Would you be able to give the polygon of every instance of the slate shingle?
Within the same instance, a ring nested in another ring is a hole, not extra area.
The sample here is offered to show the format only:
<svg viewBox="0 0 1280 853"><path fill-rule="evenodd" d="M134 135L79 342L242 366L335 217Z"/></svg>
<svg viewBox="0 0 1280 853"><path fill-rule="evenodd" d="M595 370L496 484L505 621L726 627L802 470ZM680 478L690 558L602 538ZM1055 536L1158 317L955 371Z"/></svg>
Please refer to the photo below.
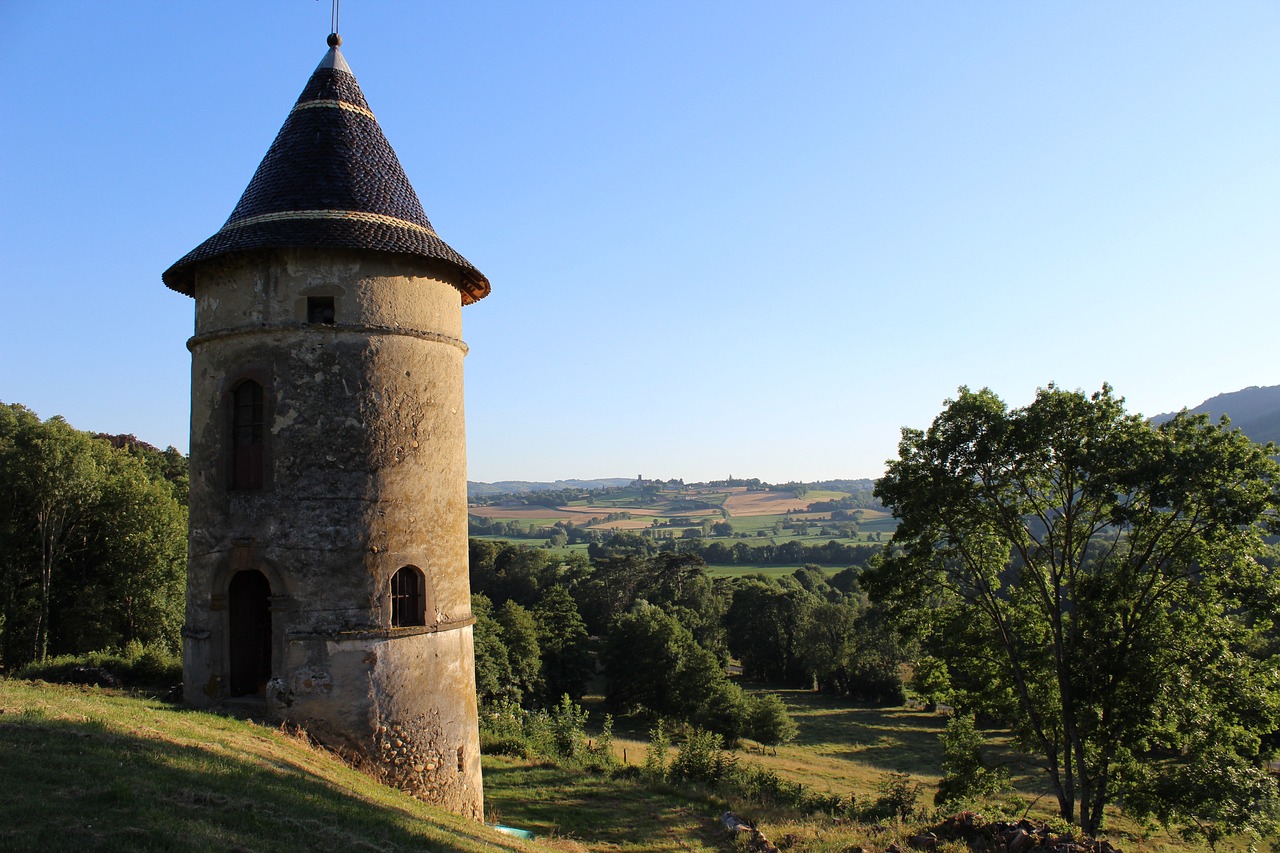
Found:
<svg viewBox="0 0 1280 853"><path fill-rule="evenodd" d="M385 138L345 60L335 45L317 67L224 227L165 271L162 277L167 287L192 296L196 265L227 254L274 248L327 247L371 250L434 259L454 265L462 274L461 292L464 305L489 295L490 285L484 275L437 236L396 155Z"/></svg>

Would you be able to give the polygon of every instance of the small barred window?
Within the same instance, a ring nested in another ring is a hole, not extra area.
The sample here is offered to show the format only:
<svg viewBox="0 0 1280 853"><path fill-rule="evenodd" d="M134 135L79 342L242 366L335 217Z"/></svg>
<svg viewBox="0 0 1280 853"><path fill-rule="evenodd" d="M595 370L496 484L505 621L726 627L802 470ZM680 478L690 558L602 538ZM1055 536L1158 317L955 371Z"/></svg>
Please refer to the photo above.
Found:
<svg viewBox="0 0 1280 853"><path fill-rule="evenodd" d="M425 626L425 615L424 574L415 566L406 566L396 571L391 580L391 627Z"/></svg>

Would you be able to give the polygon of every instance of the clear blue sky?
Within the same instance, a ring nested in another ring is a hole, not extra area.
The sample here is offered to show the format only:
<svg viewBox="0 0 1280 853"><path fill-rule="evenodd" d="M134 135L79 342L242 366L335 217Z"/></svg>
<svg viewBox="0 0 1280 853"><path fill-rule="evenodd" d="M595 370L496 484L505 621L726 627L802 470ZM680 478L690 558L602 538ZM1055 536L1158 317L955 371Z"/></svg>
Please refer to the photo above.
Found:
<svg viewBox="0 0 1280 853"><path fill-rule="evenodd" d="M380 2L345 0L341 20L344 53L439 233L490 277L494 294L464 311L470 479L479 480L625 476L786 480L880 475L904 425L925 427L959 385L988 386L1018 405L1048 381L1092 391L1108 380L1136 411L1154 415L1247 386L1280 384L1280 4L1272 2L753 2L746 0ZM222 226L325 48L330 0L103 2L8 0L0 4L6 74L0 109L0 397L92 431L131 432L157 445L187 448L191 301L163 287L160 272Z"/></svg>

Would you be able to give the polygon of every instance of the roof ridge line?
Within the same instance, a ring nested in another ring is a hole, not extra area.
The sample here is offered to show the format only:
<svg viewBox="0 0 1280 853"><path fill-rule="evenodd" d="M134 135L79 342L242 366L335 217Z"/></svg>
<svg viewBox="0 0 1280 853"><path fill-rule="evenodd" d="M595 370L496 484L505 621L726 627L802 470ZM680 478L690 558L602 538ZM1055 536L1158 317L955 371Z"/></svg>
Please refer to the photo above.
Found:
<svg viewBox="0 0 1280 853"><path fill-rule="evenodd" d="M301 110L316 108L338 108L356 113L376 121L376 117L372 111L364 107L349 102L336 99L317 99L296 103L289 113L295 113Z"/></svg>
<svg viewBox="0 0 1280 853"><path fill-rule="evenodd" d="M353 220L377 223L400 227L439 237L433 229L411 221L392 216L364 211L348 210L329 210L316 209L312 210L282 211L255 215L226 223L218 233L259 223L289 220Z"/></svg>

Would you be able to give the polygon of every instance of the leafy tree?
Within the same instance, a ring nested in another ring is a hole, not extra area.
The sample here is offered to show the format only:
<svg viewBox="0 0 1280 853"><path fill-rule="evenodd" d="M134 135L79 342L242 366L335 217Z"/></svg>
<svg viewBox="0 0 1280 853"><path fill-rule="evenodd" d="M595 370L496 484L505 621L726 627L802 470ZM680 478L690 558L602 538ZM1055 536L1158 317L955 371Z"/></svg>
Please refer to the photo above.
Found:
<svg viewBox="0 0 1280 853"><path fill-rule="evenodd" d="M776 752L777 745L793 741L798 733L798 726L788 712L785 705L776 693L763 693L750 697L744 727L744 735L765 747L773 747Z"/></svg>
<svg viewBox="0 0 1280 853"><path fill-rule="evenodd" d="M113 444L113 440L78 431L56 416L44 422L20 405L0 406L0 659L13 666L51 654L77 654L139 642L177 649L182 615L186 550L185 459L175 451L163 453L140 442Z"/></svg>
<svg viewBox="0 0 1280 853"><path fill-rule="evenodd" d="M857 624L861 609L854 604L824 602L814 607L804 625L801 643L805 667L811 672L818 689L843 695L847 693L849 664L855 652Z"/></svg>
<svg viewBox="0 0 1280 853"><path fill-rule="evenodd" d="M907 655L897 633L886 623L884 611L856 600L817 603L809 613L803 627L800 643L804 664L820 690L874 704L897 704L904 700L900 667Z"/></svg>
<svg viewBox="0 0 1280 853"><path fill-rule="evenodd" d="M740 659L746 677L772 681L803 684L809 676L804 667L802 653L802 634L811 610L821 601L797 585L789 589L768 578L756 576L744 579L735 590L726 620L730 650Z"/></svg>
<svg viewBox="0 0 1280 853"><path fill-rule="evenodd" d="M578 599L582 614L591 632L598 634L605 633L613 621L628 611L636 601L644 573L645 558L631 554L592 559L592 571L589 578L582 584Z"/></svg>
<svg viewBox="0 0 1280 853"><path fill-rule="evenodd" d="M17 417L17 427L9 438L7 452L2 462L3 479L13 499L13 510L18 529L26 527L30 534L25 537L38 593L30 639L29 659L43 660L48 653L50 632L50 607L56 576L89 536L102 487L108 447L75 430L58 417L42 423L25 410Z"/></svg>
<svg viewBox="0 0 1280 853"><path fill-rule="evenodd" d="M494 618L500 628L502 642L506 649L512 679L521 696L527 701L541 695L542 681L541 677L542 661L538 638L539 632L533 615L525 608L509 599L496 609Z"/></svg>
<svg viewBox="0 0 1280 853"><path fill-rule="evenodd" d="M1207 841L1213 850L1228 835L1243 831L1257 840L1280 829L1280 810L1275 783L1267 771L1233 754L1221 751L1210 751L1180 765L1170 773L1150 774L1128 790L1125 800L1125 811L1140 818L1155 819L1167 828L1175 830L1186 839Z"/></svg>
<svg viewBox="0 0 1280 853"><path fill-rule="evenodd" d="M1000 769L991 767L982 757L980 752L985 740L977 730L973 713L952 716L940 738L944 753L942 766L943 776L935 796L935 803L944 808L954 810L964 806L976 805L1009 789L1010 781L1007 773Z"/></svg>
<svg viewBox="0 0 1280 853"><path fill-rule="evenodd" d="M609 704L623 710L641 711L688 722L715 731L732 740L739 738L745 711L745 699L741 689L730 681L713 654L698 644L689 630L659 607L641 602L630 612L617 620L606 638L603 658Z"/></svg>
<svg viewBox="0 0 1280 853"><path fill-rule="evenodd" d="M547 591L533 612L538 631L538 640L542 655L542 674L544 685L544 699L549 702L553 697L567 695L576 700L582 696L594 671L594 662L589 649L589 639L585 624L570 593L562 587L553 587Z"/></svg>
<svg viewBox="0 0 1280 853"><path fill-rule="evenodd" d="M1279 715L1276 667L1250 655L1258 631L1249 615L1270 609L1276 593L1275 574L1250 558L1266 526L1275 529L1280 473L1274 446L1260 447L1222 424L1183 414L1156 428L1128 413L1108 386L1092 396L1048 386L1026 407L1010 410L993 392L962 389L927 430L904 429L899 452L875 492L901 521L893 538L897 551L875 575L872 592L925 629L971 625L962 645L942 649L954 678L972 664L987 667L986 683L968 685L1043 761L1062 816L1094 834L1123 781L1137 770L1168 780L1180 765L1153 761L1155 750L1196 754L1213 750L1252 762L1259 749L1258 733L1274 729Z"/></svg>
<svg viewBox="0 0 1280 853"><path fill-rule="evenodd" d="M471 610L476 620L473 630L476 687L478 700L483 705L497 706L506 703L516 707L522 697L511 671L509 653L501 638L502 629L493 616L492 602L482 594L476 593L471 595Z"/></svg>

